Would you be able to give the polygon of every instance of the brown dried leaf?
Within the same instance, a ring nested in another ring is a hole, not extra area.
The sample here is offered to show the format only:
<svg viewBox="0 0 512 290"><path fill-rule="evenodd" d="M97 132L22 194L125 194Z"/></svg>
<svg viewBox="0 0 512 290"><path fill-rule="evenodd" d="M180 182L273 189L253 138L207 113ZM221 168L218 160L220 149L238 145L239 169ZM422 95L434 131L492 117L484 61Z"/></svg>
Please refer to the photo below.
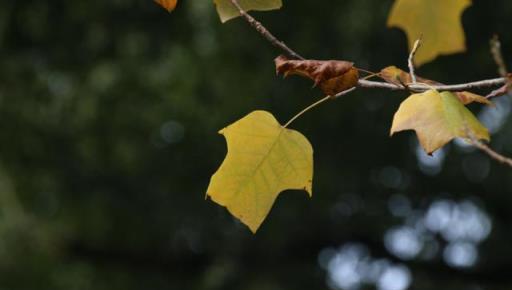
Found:
<svg viewBox="0 0 512 290"><path fill-rule="evenodd" d="M277 74L282 73L286 77L289 75L299 75L310 79L314 81L314 86L319 86L322 91L327 95L333 95L351 88L357 85L359 77L358 70L354 67L352 62L333 60L319 61L321 60L289 60L286 56L282 55L275 59L276 70Z"/></svg>
<svg viewBox="0 0 512 290"><path fill-rule="evenodd" d="M153 0L168 11L171 12L175 8L177 4L177 0Z"/></svg>
<svg viewBox="0 0 512 290"><path fill-rule="evenodd" d="M464 105L466 105L475 102L487 105L494 105L491 101L484 97L480 95L476 94L466 91L463 91L461 92L456 92L454 93Z"/></svg>
<svg viewBox="0 0 512 290"><path fill-rule="evenodd" d="M389 83L397 85L407 85L412 83L412 78L410 74L400 69L395 66L390 66L381 70L379 76L384 80ZM454 93L464 105L476 102L488 105L493 105L488 99L484 97L467 91L462 92L456 92ZM423 78L417 76L416 78L418 83L420 83L434 86L443 84L435 81Z"/></svg>

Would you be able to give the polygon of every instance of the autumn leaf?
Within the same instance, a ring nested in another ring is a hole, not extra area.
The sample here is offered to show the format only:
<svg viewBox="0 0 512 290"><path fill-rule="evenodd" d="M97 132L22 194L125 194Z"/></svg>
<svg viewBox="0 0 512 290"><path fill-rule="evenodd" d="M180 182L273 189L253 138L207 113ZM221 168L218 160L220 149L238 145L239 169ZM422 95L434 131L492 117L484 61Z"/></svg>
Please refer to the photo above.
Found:
<svg viewBox="0 0 512 290"><path fill-rule="evenodd" d="M387 82L397 85L408 85L412 83L412 78L410 74L400 69L395 66L388 66L380 71L379 76L380 77ZM456 92L454 93L464 105L476 102L488 105L492 105L492 102L488 99L480 95L475 94L467 91L460 92ZM420 83L434 86L437 85L444 85L438 82L427 79L417 76L416 78L418 83Z"/></svg>
<svg viewBox="0 0 512 290"><path fill-rule="evenodd" d="M239 0L239 2L244 11L256 10L259 11L265 11L279 9L282 7L282 0ZM225 22L236 17L240 16L240 13L232 3L231 0L213 0L217 7L217 11L222 22Z"/></svg>
<svg viewBox="0 0 512 290"><path fill-rule="evenodd" d="M177 0L153 0L157 3L170 12L175 9L175 8L177 4Z"/></svg>
<svg viewBox="0 0 512 290"><path fill-rule="evenodd" d="M392 8L388 21L388 26L402 28L406 33L408 38L409 46L411 50L416 40L423 36L422 48L417 52L415 60L418 66L431 61L440 55L451 54L466 51L464 32L460 18L464 10L471 5L471 0L396 0Z"/></svg>
<svg viewBox="0 0 512 290"><path fill-rule="evenodd" d="M412 78L410 74L400 69L395 66L388 66L380 71L378 76L387 82L397 85L407 85L413 83ZM441 83L427 79L417 76L417 82L430 85L440 85Z"/></svg>
<svg viewBox="0 0 512 290"><path fill-rule="evenodd" d="M262 11L273 10L278 9L282 7L282 0L239 0L241 7L246 11L255 10ZM230 0L214 0L219 16L222 22L225 22L233 18L240 16L240 13ZM175 9L177 4L177 0L153 0L157 3L170 12Z"/></svg>
<svg viewBox="0 0 512 290"><path fill-rule="evenodd" d="M318 60L289 60L283 54L275 59L276 72L284 74L285 77L294 74L309 78L314 81L314 86L319 86L322 91L327 95L333 95L351 88L357 85L359 77L358 70L354 67L352 62L333 60L320 61Z"/></svg>
<svg viewBox="0 0 512 290"><path fill-rule="evenodd" d="M313 150L308 140L299 132L282 127L270 113L263 111L255 111L220 131L226 138L228 150L227 156L218 170L212 177L206 193L213 201L227 208L229 212L249 227L255 233L266 217L279 193L288 189L301 189L307 191L311 197L312 191L313 163Z"/></svg>
<svg viewBox="0 0 512 290"><path fill-rule="evenodd" d="M494 104L487 98L480 95L476 94L466 91L461 91L463 92L454 92L454 93L464 105L466 105L475 102L488 105L494 106Z"/></svg>
<svg viewBox="0 0 512 290"><path fill-rule="evenodd" d="M478 120L460 101L452 92L444 92L440 93L435 90L430 90L420 94L413 94L401 104L399 109L395 114L391 130L391 135L397 132L407 130L415 130L417 134L419 141L424 150L429 154L440 148L453 139L457 137L469 139L469 132L480 140L491 140L488 131Z"/></svg>

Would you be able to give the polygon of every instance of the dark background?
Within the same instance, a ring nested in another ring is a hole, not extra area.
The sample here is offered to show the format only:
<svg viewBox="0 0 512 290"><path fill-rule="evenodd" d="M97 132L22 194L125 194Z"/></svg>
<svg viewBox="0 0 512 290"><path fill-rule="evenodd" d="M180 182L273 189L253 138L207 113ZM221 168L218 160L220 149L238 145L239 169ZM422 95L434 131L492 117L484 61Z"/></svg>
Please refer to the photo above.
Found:
<svg viewBox="0 0 512 290"><path fill-rule="evenodd" d="M512 171L460 142L452 143L433 157L422 154L411 132L388 137L392 117L406 93L364 89L303 115L292 127L307 136L315 148L314 196L310 200L304 192L286 192L278 198L269 216L256 235L231 217L225 209L203 198L210 178L226 155L225 141L216 131L256 109L270 110L282 123L322 95L308 80L294 77L284 80L275 76L274 57L281 54L239 18L221 25L211 1L181 0L171 15L149 0L98 0L76 1L50 0L0 1L0 289L221 289L254 290L331 289L512 289ZM408 51L404 32L385 27L392 0L325 0L321 1L286 1L283 10L253 14L289 45L308 58L352 60L360 67L375 71L392 64L405 68ZM418 69L420 75L450 84L498 76L490 54L488 42L494 33L500 34L508 64L512 66L511 1L476 1L463 15L468 52L440 58ZM497 108L470 107L493 132L492 148L512 156L512 127L510 95L497 99Z"/></svg>

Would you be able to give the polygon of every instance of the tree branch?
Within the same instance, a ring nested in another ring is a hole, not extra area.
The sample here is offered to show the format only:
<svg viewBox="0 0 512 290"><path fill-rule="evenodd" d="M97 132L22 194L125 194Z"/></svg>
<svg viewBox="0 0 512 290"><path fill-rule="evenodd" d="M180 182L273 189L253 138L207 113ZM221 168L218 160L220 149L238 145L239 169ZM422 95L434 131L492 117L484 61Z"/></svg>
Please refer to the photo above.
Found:
<svg viewBox="0 0 512 290"><path fill-rule="evenodd" d="M273 45L279 48L287 53L291 57L297 59L304 60L304 58L290 48L283 42L279 40L258 21L255 19L244 10L239 3L238 0L231 0L232 4L236 7L243 18L257 31Z"/></svg>
<svg viewBox="0 0 512 290"><path fill-rule="evenodd" d="M489 156L491 158L497 161L510 167L512 167L512 159L504 156L498 153L491 148L485 144L479 141L474 138L471 139L473 145Z"/></svg>
<svg viewBox="0 0 512 290"><path fill-rule="evenodd" d="M484 144L480 142L475 144L477 148L478 148L484 152L497 161L509 166L510 167L512 167L512 159L504 156L496 152L491 148Z"/></svg>
<svg viewBox="0 0 512 290"><path fill-rule="evenodd" d="M369 81L361 79L358 83L358 87L369 88L377 88L395 90L402 90L425 91L433 88L438 90L449 91L459 91L503 85L507 82L507 78L504 77L498 78L454 85L447 85L427 86L423 84L415 83L412 84L407 87L384 82ZM279 48L292 57L300 60L304 60L306 59L297 53L283 42L278 39L261 23L248 14L241 6L238 0L231 0L231 2L236 8L244 19L259 33L268 41L273 45ZM420 45L420 39L415 44L410 56L411 62Z"/></svg>
<svg viewBox="0 0 512 290"><path fill-rule="evenodd" d="M374 81L362 80L362 79L358 81L358 86L366 88L377 88L395 90L407 90L409 89L415 91L425 91L433 88L437 90L444 91L460 91L469 90L477 88L481 88L497 86L505 84L508 80L505 78L494 78L496 79L491 79L461 84L449 85L430 85L428 86L424 84L412 84L407 87L400 85L393 84L385 82L378 82Z"/></svg>
<svg viewBox="0 0 512 290"><path fill-rule="evenodd" d="M486 154L491 158L499 162L500 163L507 165L512 168L512 159L504 156L498 153L485 144L479 140L478 139L472 130L466 125L465 130L471 144L479 149Z"/></svg>
<svg viewBox="0 0 512 290"><path fill-rule="evenodd" d="M501 53L499 40L496 37L491 43L491 51L496 62L498 64L500 73L503 77L460 84L450 85L427 85L415 82L417 79L414 72L414 66L413 59L421 43L421 38L416 41L410 54L408 60L409 69L412 80L412 84L401 85L384 82L369 81L364 79L358 81L357 87L370 88L376 88L394 90L408 90L421 92L431 89L435 89L441 91L460 91L469 90L477 88L484 88L497 86L506 84L508 81L505 64ZM295 59L306 60L283 42L279 40L265 28L262 24L247 13L241 6L238 0L231 0L231 3L236 7L243 18L258 32L273 45L279 48ZM512 159L504 156L496 152L485 144L476 139L470 132L469 134L472 144L497 161L512 167ZM334 96L328 96L317 102L299 113L288 122L285 127L305 112L329 99L336 99L353 91L357 88L355 87L341 92Z"/></svg>

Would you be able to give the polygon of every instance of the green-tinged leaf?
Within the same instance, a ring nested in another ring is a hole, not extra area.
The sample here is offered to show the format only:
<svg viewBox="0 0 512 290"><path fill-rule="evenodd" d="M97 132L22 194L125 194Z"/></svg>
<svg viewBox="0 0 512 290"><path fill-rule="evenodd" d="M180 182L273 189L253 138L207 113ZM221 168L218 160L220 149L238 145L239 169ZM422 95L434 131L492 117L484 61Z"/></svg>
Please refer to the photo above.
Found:
<svg viewBox="0 0 512 290"><path fill-rule="evenodd" d="M279 193L288 189L300 189L312 194L313 160L313 149L308 140L299 132L282 127L270 112L260 111L255 111L220 131L226 138L228 150L226 157L219 169L212 177L206 193L213 201L227 208L229 212L249 227L255 233L266 217Z"/></svg>
<svg viewBox="0 0 512 290"><path fill-rule="evenodd" d="M239 0L241 7L246 11L254 10L261 11L265 11L279 9L282 7L282 0ZM214 0L217 8L218 13L222 22L225 22L233 18L240 16L239 12L232 3L231 0Z"/></svg>
<svg viewBox="0 0 512 290"><path fill-rule="evenodd" d="M431 61L440 55L462 52L466 50L464 32L460 18L464 10L471 5L471 0L396 0L390 14L388 21L388 27L396 26L404 29L408 37L409 47L412 48L416 40L423 36L422 46L418 51L415 58L416 64L421 65Z"/></svg>
<svg viewBox="0 0 512 290"><path fill-rule="evenodd" d="M417 134L419 141L424 150L429 154L440 148L453 139L459 137L468 139L470 136L467 134L472 134L478 139L490 141L490 137L488 131L478 120L461 102L457 96L450 92L444 92L440 93L434 90L430 90L420 94L413 94L403 102L398 110L395 114L391 130L391 135L397 132L405 130L415 130Z"/></svg>

